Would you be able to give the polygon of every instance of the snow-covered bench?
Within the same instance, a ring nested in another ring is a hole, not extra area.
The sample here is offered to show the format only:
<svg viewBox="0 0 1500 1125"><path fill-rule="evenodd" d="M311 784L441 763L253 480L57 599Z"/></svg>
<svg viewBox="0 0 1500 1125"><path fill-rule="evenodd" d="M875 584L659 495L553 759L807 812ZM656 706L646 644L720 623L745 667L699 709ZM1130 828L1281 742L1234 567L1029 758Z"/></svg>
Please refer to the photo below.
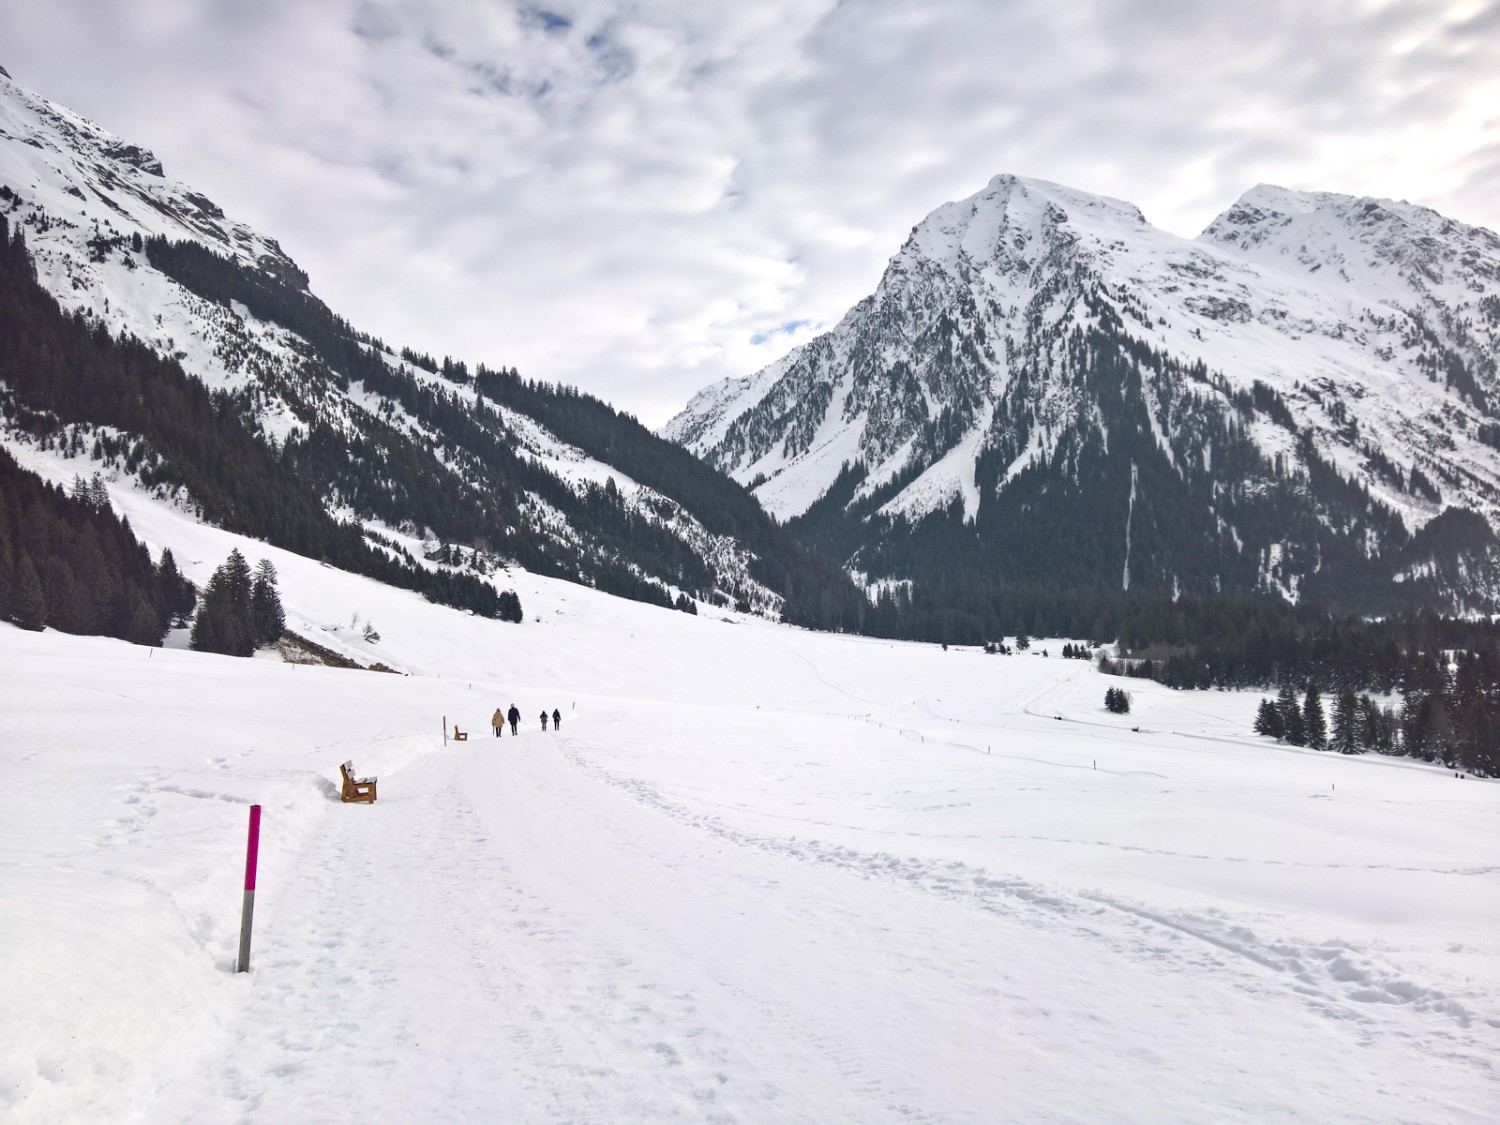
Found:
<svg viewBox="0 0 1500 1125"><path fill-rule="evenodd" d="M375 803L377 778L356 778L352 776L353 764L351 760L341 764L340 769L343 781L341 795L341 800L345 802Z"/></svg>

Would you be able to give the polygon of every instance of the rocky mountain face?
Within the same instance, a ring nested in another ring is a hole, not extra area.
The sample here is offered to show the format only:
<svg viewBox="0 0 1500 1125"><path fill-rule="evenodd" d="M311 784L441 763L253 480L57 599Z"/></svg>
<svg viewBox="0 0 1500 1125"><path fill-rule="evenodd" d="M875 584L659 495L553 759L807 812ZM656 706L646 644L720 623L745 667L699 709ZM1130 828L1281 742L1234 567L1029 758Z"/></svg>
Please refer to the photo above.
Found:
<svg viewBox="0 0 1500 1125"><path fill-rule="evenodd" d="M420 571L503 583L503 568L516 564L643 600L689 609L698 600L816 623L797 601L836 586L823 605L860 599L838 567L813 559L732 482L599 401L566 389L525 382L512 370L489 370L396 348L345 323L311 293L307 276L275 241L230 218L207 197L169 178L155 155L28 91L0 70L0 217L23 242L36 278L62 317L101 335L100 346L126 339L175 364L210 396L217 423L245 430L272 457L256 471L269 480L296 481L329 519L364 536L368 550ZM205 466L169 418L128 411L120 403L143 395L42 386L18 376L0 390L0 441L45 443L104 460L111 472L214 520L245 517L246 500L230 503L222 477L249 470ZM0 298L19 309L28 282L12 273ZM269 515L244 530L272 538L281 524ZM117 374L128 365L103 353L88 361ZM42 358L63 345L32 340ZM24 325L46 317L32 303ZM66 337L67 325L45 330Z"/></svg>
<svg viewBox="0 0 1500 1125"><path fill-rule="evenodd" d="M703 390L663 432L743 482L801 537L832 548L866 581L1202 594L1259 592L1364 613L1423 603L1459 611L1494 611L1500 592L1494 525L1500 499L1500 237L1410 204L1256 186L1192 241L1154 228L1133 205L1034 180L999 175L973 197L940 207L914 228L874 291L830 330L757 374Z"/></svg>

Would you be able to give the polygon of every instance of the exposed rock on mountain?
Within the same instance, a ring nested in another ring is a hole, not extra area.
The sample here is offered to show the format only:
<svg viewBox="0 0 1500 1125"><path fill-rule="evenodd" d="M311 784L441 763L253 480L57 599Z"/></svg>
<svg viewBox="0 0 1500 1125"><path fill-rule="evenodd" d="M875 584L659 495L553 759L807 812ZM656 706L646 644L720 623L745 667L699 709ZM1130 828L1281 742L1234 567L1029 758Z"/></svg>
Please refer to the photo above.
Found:
<svg viewBox="0 0 1500 1125"><path fill-rule="evenodd" d="M703 390L664 432L730 473L803 536L834 548L867 579L1208 593L1268 591L1342 608L1376 610L1420 602L1475 611L1496 606L1494 541L1476 531L1500 511L1500 237L1409 204L1257 186L1191 241L1154 228L1133 205L1034 180L1000 175L972 198L941 206L914 229L875 289L832 329L759 373ZM1467 534L1412 538L1450 507ZM1407 560L1429 548L1440 555L1415 566Z"/></svg>

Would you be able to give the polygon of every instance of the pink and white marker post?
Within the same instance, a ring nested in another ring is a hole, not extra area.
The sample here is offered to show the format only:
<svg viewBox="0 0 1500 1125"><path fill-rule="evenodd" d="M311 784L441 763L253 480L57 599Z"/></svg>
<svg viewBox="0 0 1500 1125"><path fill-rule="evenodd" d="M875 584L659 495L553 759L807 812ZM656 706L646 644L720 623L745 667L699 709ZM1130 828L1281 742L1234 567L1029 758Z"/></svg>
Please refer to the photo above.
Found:
<svg viewBox="0 0 1500 1125"><path fill-rule="evenodd" d="M261 806L257 804L250 807L245 881L237 972L248 972L250 965L250 953L254 898L255 892L259 834L261 817Z"/></svg>

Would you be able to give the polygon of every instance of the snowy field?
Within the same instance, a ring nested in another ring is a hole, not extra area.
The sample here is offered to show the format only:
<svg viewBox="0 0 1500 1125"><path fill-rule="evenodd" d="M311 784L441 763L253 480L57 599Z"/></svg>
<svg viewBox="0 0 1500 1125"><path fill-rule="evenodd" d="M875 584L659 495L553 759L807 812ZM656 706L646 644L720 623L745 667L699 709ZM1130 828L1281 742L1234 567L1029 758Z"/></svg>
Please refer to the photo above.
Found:
<svg viewBox="0 0 1500 1125"><path fill-rule="evenodd" d="M1131 716L1104 712L1105 679L1083 662L936 648L812 634L708 611L696 619L517 573L525 625L493 624L205 527L119 489L114 498L154 550L166 544L201 582L234 546L275 560L293 628L408 672L400 676L252 661L0 628L0 1118L8 1122L1476 1122L1500 1119L1500 787L1404 762L1300 752L1246 736L1257 696L1177 693L1135 682ZM252 973L233 973L249 803L265 807ZM338 763L380 778L375 806L337 802ZM490 712L515 701L524 716L521 738L489 736ZM536 715L558 707L563 730L542 734ZM474 737L444 745L443 716ZM367 646L353 617L383 638Z"/></svg>

